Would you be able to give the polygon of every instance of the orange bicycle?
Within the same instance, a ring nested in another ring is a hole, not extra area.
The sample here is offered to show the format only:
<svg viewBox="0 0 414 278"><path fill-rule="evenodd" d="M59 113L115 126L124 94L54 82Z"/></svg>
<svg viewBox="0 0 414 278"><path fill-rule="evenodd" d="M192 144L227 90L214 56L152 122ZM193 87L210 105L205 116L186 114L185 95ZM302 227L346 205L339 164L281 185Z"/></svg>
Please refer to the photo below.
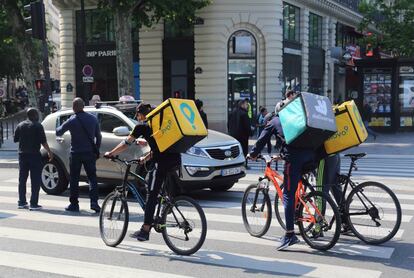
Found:
<svg viewBox="0 0 414 278"><path fill-rule="evenodd" d="M312 186L304 175L299 183L295 196L295 222L298 226L301 235L307 244L312 248L320 250L327 250L333 247L339 239L341 226L339 211L334 201L327 195L319 191L315 191ZM265 161L266 165L264 173L264 177L260 177L257 184L253 184L247 187L244 193L242 204L242 215L244 224L247 230L252 236L259 237L264 236L270 227L272 215L272 210L271 199L269 195L270 181L276 190L276 196L283 205L283 194L282 189L283 177L276 171L271 168L271 162L283 159L279 156L274 157L258 155L257 160ZM278 222L283 222L280 218Z"/></svg>

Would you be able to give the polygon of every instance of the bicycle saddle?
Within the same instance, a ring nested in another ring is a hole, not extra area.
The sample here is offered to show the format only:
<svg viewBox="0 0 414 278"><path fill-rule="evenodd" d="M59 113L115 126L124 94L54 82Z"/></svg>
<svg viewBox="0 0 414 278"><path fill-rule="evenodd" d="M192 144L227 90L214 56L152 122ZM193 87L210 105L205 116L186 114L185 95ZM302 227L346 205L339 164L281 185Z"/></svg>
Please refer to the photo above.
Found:
<svg viewBox="0 0 414 278"><path fill-rule="evenodd" d="M364 153L357 153L355 154L346 154L345 157L349 157L354 160L356 160L366 156L368 154Z"/></svg>

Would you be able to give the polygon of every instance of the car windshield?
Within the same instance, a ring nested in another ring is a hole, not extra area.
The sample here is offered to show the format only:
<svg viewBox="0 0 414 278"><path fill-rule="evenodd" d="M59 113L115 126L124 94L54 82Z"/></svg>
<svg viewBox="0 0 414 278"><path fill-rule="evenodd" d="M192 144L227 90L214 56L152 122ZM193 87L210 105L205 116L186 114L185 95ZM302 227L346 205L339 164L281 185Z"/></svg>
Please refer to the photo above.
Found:
<svg viewBox="0 0 414 278"><path fill-rule="evenodd" d="M116 105L115 107L130 119L135 123L133 124L137 124L138 122L135 116L136 106L137 105L132 106L128 105L129 106L120 106Z"/></svg>

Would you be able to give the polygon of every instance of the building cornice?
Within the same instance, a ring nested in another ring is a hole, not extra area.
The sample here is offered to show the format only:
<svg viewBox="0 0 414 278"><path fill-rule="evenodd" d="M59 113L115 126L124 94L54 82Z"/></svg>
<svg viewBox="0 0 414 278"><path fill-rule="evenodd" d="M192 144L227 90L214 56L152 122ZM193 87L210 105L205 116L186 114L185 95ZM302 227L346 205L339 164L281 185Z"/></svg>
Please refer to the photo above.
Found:
<svg viewBox="0 0 414 278"><path fill-rule="evenodd" d="M356 27L362 19L362 15L344 6L337 2L330 0L294 0L297 2L305 6L307 6L316 10L319 10L327 14L332 16L342 22Z"/></svg>
<svg viewBox="0 0 414 278"><path fill-rule="evenodd" d="M53 5L59 9L60 10L68 9L79 8L81 3L80 2L82 1L78 0L52 0ZM98 0L84 0L85 7L86 6L95 6L98 4Z"/></svg>

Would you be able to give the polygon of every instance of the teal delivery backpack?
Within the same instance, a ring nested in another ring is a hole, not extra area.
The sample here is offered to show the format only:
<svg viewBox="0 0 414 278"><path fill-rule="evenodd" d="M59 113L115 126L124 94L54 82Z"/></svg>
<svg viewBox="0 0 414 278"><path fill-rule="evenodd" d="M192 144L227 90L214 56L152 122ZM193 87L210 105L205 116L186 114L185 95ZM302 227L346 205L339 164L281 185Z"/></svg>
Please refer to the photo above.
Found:
<svg viewBox="0 0 414 278"><path fill-rule="evenodd" d="M322 145L327 139L337 131L336 122L331 103L327 97L310 93L302 92L289 102L279 111L279 115L286 142L288 145L299 148L307 148L316 149Z"/></svg>

